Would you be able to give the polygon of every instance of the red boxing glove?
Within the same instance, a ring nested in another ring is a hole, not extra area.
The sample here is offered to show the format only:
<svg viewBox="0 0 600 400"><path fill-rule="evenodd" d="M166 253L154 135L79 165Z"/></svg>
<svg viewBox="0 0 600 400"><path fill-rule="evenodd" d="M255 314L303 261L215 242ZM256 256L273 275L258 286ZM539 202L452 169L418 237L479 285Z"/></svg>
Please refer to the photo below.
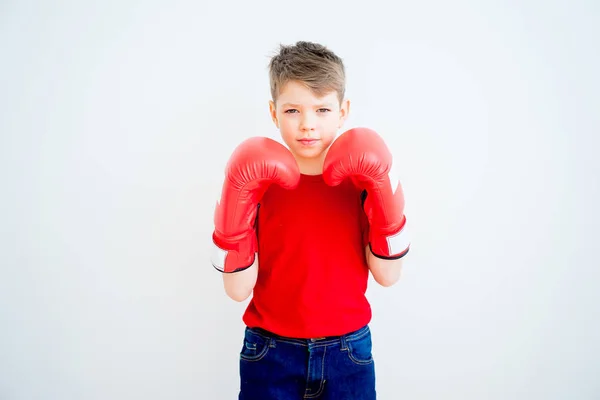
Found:
<svg viewBox="0 0 600 400"><path fill-rule="evenodd" d="M363 206L370 224L369 237L371 251L375 256L385 259L395 259L400 258L408 252L410 245L408 233L405 228L406 220L404 213L404 196L400 182L390 177L392 166L393 157L383 140L375 131L365 128L355 128L344 133L334 141L327 153L324 164L323 177L326 183L332 186L339 185L345 178L351 178L355 185L368 192Z"/></svg>
<svg viewBox="0 0 600 400"><path fill-rule="evenodd" d="M272 183L278 184L287 189L293 189L299 184L300 172L296 161L288 149L281 144L271 139L264 137L253 137L242 142L233 152L227 164L220 200L217 204L214 215L215 228L212 236L214 245L211 260L214 267L221 272L227 273L240 271L248 268L254 264L257 248L257 242L255 226L259 203L264 193Z"/></svg>

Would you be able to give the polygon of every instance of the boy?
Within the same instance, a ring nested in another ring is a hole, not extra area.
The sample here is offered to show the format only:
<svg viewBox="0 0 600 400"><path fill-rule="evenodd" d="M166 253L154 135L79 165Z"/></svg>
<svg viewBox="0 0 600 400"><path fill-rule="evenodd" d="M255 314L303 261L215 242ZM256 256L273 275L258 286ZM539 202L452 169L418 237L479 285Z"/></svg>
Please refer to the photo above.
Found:
<svg viewBox="0 0 600 400"><path fill-rule="evenodd" d="M235 301L243 301L254 294L243 316L246 327L240 358L240 400L297 399L376 399L375 374L369 326L372 311L365 296L369 271L380 285L391 286L399 279L403 257L409 250L403 210L404 200L401 185L389 177L392 157L383 140L373 130L362 128L352 129L335 138L347 118L350 104L345 97L345 72L342 60L325 46L309 42L298 42L292 46L283 46L269 64L271 88L270 114L288 148L266 137L253 137L239 144L229 159L220 201L215 211L213 266L222 272L226 293Z"/></svg>

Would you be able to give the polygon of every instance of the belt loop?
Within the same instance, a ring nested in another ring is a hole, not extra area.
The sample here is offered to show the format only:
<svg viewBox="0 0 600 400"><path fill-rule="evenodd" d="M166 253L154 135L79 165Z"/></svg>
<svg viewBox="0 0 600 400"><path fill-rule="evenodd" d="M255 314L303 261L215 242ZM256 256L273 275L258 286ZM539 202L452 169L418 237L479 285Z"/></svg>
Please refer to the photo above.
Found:
<svg viewBox="0 0 600 400"><path fill-rule="evenodd" d="M341 349L342 351L346 351L348 348L346 339L346 335L341 335L340 337L341 345Z"/></svg>

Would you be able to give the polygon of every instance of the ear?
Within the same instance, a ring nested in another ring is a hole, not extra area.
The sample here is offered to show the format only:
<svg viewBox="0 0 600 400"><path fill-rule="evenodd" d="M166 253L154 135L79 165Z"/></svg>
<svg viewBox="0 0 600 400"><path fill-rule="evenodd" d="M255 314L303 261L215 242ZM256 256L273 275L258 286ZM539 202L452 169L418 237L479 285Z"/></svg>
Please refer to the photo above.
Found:
<svg viewBox="0 0 600 400"><path fill-rule="evenodd" d="M340 112L340 116L338 129L342 127L348 117L350 110L350 101L347 99L343 99L345 100L341 103Z"/></svg>
<svg viewBox="0 0 600 400"><path fill-rule="evenodd" d="M269 107L271 118L274 123L279 130L279 125L278 123L276 106L274 102L275 101L270 100L269 103Z"/></svg>

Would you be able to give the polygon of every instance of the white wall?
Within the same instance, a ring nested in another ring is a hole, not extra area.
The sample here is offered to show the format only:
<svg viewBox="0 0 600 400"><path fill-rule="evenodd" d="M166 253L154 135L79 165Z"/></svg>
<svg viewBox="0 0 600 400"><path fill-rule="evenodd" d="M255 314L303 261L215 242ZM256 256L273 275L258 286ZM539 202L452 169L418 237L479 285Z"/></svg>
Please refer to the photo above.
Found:
<svg viewBox="0 0 600 400"><path fill-rule="evenodd" d="M600 338L597 242L599 237L599 139L600 6L595 2L402 2L384 7L376 2L265 3L173 2L38 2L3 2L0 6L0 161L2 222L0 232L0 398L4 400L137 399L236 399L244 304L235 303L224 296L219 275L208 262L212 215L226 159L238 141L252 135L278 136L268 116L267 61L279 44L309 39L331 46L347 63L352 114L347 127L362 125L378 129L398 156L414 240L402 280L391 289L369 286L380 399L599 399Z"/></svg>

